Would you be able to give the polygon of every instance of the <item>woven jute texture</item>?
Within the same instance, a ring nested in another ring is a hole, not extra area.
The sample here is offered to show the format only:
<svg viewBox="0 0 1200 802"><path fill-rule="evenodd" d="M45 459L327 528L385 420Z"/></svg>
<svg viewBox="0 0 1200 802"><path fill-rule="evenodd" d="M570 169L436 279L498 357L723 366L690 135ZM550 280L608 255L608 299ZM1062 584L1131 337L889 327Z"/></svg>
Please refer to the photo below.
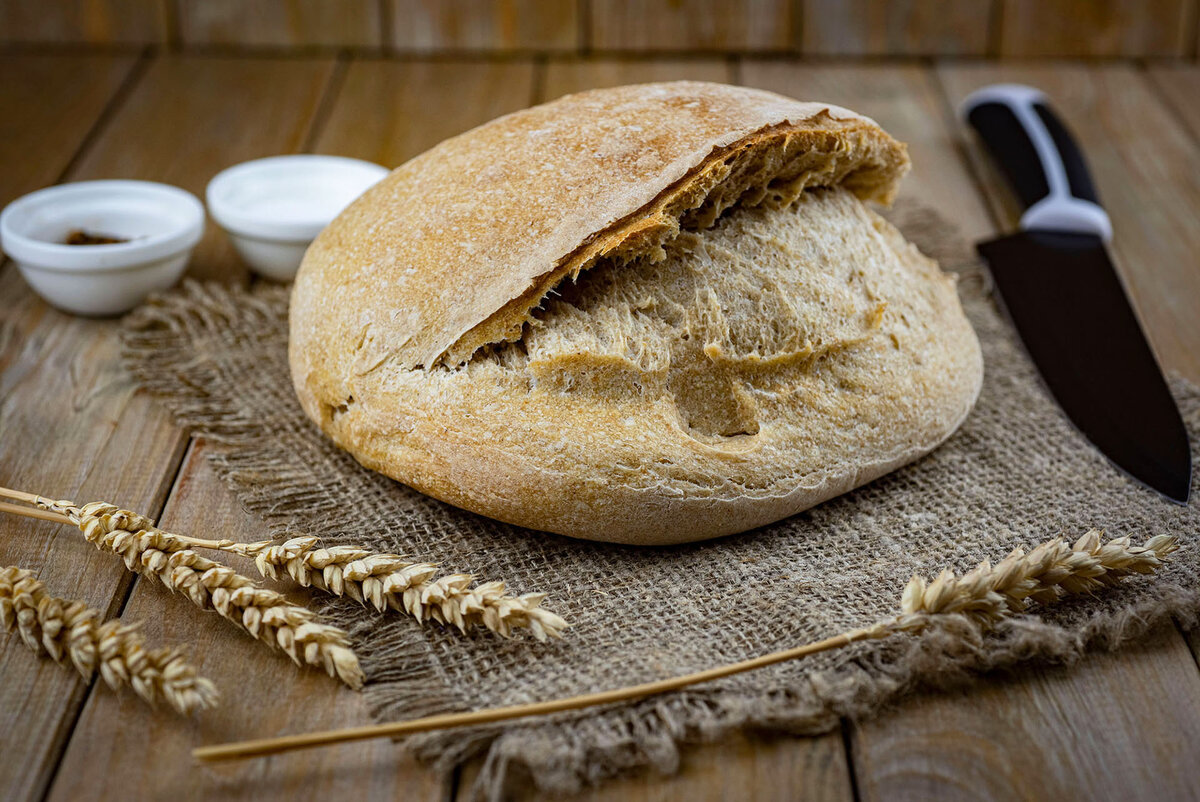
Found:
<svg viewBox="0 0 1200 802"><path fill-rule="evenodd" d="M572 622L564 641L541 644L522 636L507 641L483 631L467 636L397 614L381 615L345 600L313 601L331 621L349 629L369 680L364 693L378 721L542 700L680 675L815 640L894 615L902 589L914 572L931 577L944 567L961 570L1062 533L1071 539L1096 526L1139 543L1156 533L1174 534L1182 543L1176 558L1159 576L1135 579L1097 597L1079 597L1007 623L981 642L962 642L944 630L868 643L639 702L487 728L411 737L406 743L419 755L447 767L486 752L475 792L493 794L518 763L546 790L569 790L635 765L675 768L680 744L747 726L813 733L835 727L840 716L864 716L916 687L941 685L967 674L1028 659L1073 659L1092 646L1113 647L1172 615L1189 626L1200 607L1200 509L1169 503L1117 471L1078 434L1055 406L987 294L986 280L960 242L926 210L903 206L892 216L909 237L949 268L963 271L960 292L983 345L986 375L978 405L960 430L935 453L854 492L767 528L707 543L651 550L580 542L502 524L443 504L363 468L327 441L303 415L293 395L286 360L287 288L268 286L247 290L193 283L140 309L125 324L125 360L144 387L161 396L183 425L221 445L214 464L244 505L264 519L272 534L303 533L440 563L444 570L504 580L513 592L546 591L546 606ZM1194 442L1200 444L1200 391L1179 380L1172 382Z"/></svg>

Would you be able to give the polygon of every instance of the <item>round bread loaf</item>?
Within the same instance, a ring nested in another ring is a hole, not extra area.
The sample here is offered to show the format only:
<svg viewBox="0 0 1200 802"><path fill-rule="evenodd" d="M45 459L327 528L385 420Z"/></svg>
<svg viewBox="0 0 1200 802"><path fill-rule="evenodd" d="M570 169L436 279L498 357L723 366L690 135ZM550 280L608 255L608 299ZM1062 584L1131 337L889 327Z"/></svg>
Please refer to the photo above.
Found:
<svg viewBox="0 0 1200 802"><path fill-rule="evenodd" d="M952 281L863 202L889 202L908 164L905 148L870 120L833 105L797 102L772 93L707 83L679 82L590 91L509 115L444 142L403 165L344 211L312 244L297 277L291 303L289 356L295 388L306 414L364 465L451 504L522 526L588 539L648 545L692 541L743 531L783 518L863 484L932 450L963 421L978 394L982 371L978 342L959 304Z"/></svg>

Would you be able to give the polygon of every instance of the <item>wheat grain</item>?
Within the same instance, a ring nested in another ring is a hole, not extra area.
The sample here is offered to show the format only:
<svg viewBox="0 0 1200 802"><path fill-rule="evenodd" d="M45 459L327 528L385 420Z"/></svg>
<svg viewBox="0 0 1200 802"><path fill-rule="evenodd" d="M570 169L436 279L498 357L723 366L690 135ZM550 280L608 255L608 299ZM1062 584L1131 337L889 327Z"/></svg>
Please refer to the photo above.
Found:
<svg viewBox="0 0 1200 802"><path fill-rule="evenodd" d="M115 690L127 685L150 704L163 701L184 715L215 706L219 695L210 680L198 676L195 669L178 650L166 648L147 650L143 637L133 627L116 620L101 623L102 614L79 601L68 601L51 596L30 571L11 566L0 568L0 621L6 631L17 630L21 638L33 651L46 654L61 665L70 662L85 679L98 671L106 683Z"/></svg>
<svg viewBox="0 0 1200 802"><path fill-rule="evenodd" d="M251 579L192 550L183 538L158 530L146 517L100 502L77 507L72 502L38 499L39 506L66 515L78 526L87 540L102 550L121 556L129 570L158 578L168 589L181 593L202 609L213 610L267 645L280 649L298 664L318 667L355 689L361 688L364 678L356 654L350 649L348 636L340 629L320 622L312 611L290 602L280 593L260 587Z"/></svg>

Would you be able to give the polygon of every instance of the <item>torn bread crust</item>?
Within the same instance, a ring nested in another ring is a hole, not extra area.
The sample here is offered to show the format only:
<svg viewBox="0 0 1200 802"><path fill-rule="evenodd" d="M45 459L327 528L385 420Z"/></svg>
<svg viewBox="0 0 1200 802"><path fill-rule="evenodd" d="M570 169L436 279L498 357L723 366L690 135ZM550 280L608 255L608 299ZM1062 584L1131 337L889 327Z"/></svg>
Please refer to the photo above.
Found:
<svg viewBox="0 0 1200 802"><path fill-rule="evenodd" d="M702 232L685 232L667 244L662 259L620 263L604 260L590 272L546 299L519 340L478 350L472 368L491 361L504 370L528 377L530 390L566 391L603 396L615 403L630 395L671 396L684 433L729 448L728 438L759 433L760 394L785 391L837 351L857 346L880 331L887 307L885 297L896 292L895 277L880 275L872 263L889 261L888 248L879 235L858 241L859 259L847 259L821 243L870 229L875 219L846 189L811 189L799 198L738 210Z"/></svg>
<svg viewBox="0 0 1200 802"><path fill-rule="evenodd" d="M459 337L453 344L428 362L432 365L453 366L466 362L481 346L519 339L524 326L532 320L531 313L554 287L567 278L575 279L602 259L621 264L647 258L655 262L665 257L664 245L684 230L702 230L735 205L755 206L769 199L784 206L809 188L843 186L863 199L889 204L893 199L898 181L909 168L905 147L897 142L878 142L878 126L838 120L825 108L801 124L783 123L764 128L734 144L716 149L688 174L660 193L652 202L590 237L549 271L535 278L526 290ZM813 130L814 125L837 130Z"/></svg>
<svg viewBox="0 0 1200 802"><path fill-rule="evenodd" d="M442 143L401 166L345 210L312 244L297 277L293 295L294 331L309 373L327 383L324 401L337 404L343 395L340 381L361 363L389 363L413 370L461 364L481 345L517 337L532 308L565 276L581 270L601 255L655 253L679 228L679 218L711 198L711 211L739 202L750 204L771 184L787 193L786 177L806 186L840 182L865 199L888 201L908 165L905 149L870 120L831 104L798 102L769 92L698 82L678 82L594 90L511 114ZM319 353L316 344L363 339L362 353ZM684 220L684 227L710 224L716 213L698 210Z"/></svg>

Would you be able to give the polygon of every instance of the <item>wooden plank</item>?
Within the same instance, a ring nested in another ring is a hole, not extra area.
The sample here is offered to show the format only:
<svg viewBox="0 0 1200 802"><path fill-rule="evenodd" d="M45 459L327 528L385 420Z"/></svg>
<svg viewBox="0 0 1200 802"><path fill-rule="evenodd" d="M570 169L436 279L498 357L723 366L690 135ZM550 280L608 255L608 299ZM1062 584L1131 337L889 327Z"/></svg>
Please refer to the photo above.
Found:
<svg viewBox="0 0 1200 802"><path fill-rule="evenodd" d="M380 4L375 0L259 0L250 4L239 0L178 0L180 36L184 44L286 47L327 46L380 47L383 43Z"/></svg>
<svg viewBox="0 0 1200 802"><path fill-rule="evenodd" d="M133 56L0 54L0 82L4 87L0 99L0 208L24 193L55 183L137 60Z"/></svg>
<svg viewBox="0 0 1200 802"><path fill-rule="evenodd" d="M944 111L939 89L924 69L910 65L814 67L771 61L747 61L742 64L741 79L746 85L767 89L804 100L819 100L847 106L876 120L890 133L907 144L913 168L902 184L898 202L915 201L935 209L948 221L952 221L967 240L972 242L994 233L994 227L985 204L979 197L972 178L953 155L958 143L957 138L943 123Z"/></svg>
<svg viewBox="0 0 1200 802"><path fill-rule="evenodd" d="M793 48L794 7L788 0L674 0L668 3L657 0L594 0L590 12L591 48L603 51L785 51Z"/></svg>
<svg viewBox="0 0 1200 802"><path fill-rule="evenodd" d="M1200 140L1200 103L1196 103L1200 95L1200 67L1192 65L1174 65L1170 66L1153 66L1149 68L1148 75L1160 91L1166 102L1188 128L1195 139Z"/></svg>
<svg viewBox="0 0 1200 802"><path fill-rule="evenodd" d="M1008 64L947 66L939 70L951 103L958 103L970 90L989 83L1008 80L1044 88L1079 140L1093 172L1101 199L1113 219L1114 237L1111 252L1159 358L1167 369L1179 371L1194 381L1200 381L1200 270L1196 270L1196 254L1200 252L1200 187L1194 177L1200 174L1200 149L1178 119L1156 97L1143 74L1128 65L1081 66ZM1006 228L1015 224L1018 213L991 163L972 140L968 151L990 189L989 196Z"/></svg>
<svg viewBox="0 0 1200 802"><path fill-rule="evenodd" d="M344 85L315 146L318 151L356 157L393 167L445 139L498 116L530 105L533 92L533 65L528 61L500 62L393 62L369 60L352 62L348 68Z"/></svg>
<svg viewBox="0 0 1200 802"><path fill-rule="evenodd" d="M592 59L552 61L547 64L540 100L550 100L575 91L641 82L683 80L697 80L730 83L733 79L732 68L727 61L720 59L665 60L639 61L625 59L601 58Z"/></svg>
<svg viewBox="0 0 1200 802"><path fill-rule="evenodd" d="M1094 654L1074 666L1046 668L1013 676L995 674L958 692L917 696L897 709L853 729L853 754L861 800L920 801L928 800L1103 799L1189 800L1200 785L1200 768L1193 758L1200 735L1200 683L1193 658L1179 645L1179 633L1169 626L1155 637L1121 652Z"/></svg>
<svg viewBox="0 0 1200 802"><path fill-rule="evenodd" d="M18 349L0 379L0 458L5 485L83 501L106 499L154 515L161 507L187 441L160 406L135 389L118 360L117 324L112 321L82 319L55 312L33 297L14 270L0 274L0 331L22 331L11 347ZM216 168L249 156L275 152L302 141L316 103L304 103L305 94L317 95L329 76L333 62L228 61L170 58L154 64L67 178L149 177L200 190ZM85 685L74 673L33 656L11 638L0 653L0 732L21 734L20 738L6 737L0 767L0 799L40 798L80 704ZM103 610L114 611L130 585L124 567L60 527L7 517L0 519L0 564L17 564L35 570L53 593L82 599ZM211 238L197 253L212 274L238 275L241 269L214 260L224 250Z"/></svg>
<svg viewBox="0 0 1200 802"><path fill-rule="evenodd" d="M216 682L222 694L220 707L187 720L167 709L152 710L131 694L119 695L99 686L90 694L49 793L48 800L90 801L139 799L228 800L441 800L448 796L450 777L420 767L386 739L227 765L197 766L189 753L197 745L310 730L353 726L370 722L364 698L321 673L298 668L282 655L239 633L218 616L201 611L157 582L138 580L122 617L143 622L142 632L156 644L186 645L201 673ZM209 448L201 442L190 450L162 518L162 526L170 531L237 540L255 540L266 536L263 523L244 512L215 475L204 455ZM253 566L243 559L225 554L213 557L253 575ZM292 586L291 598L299 604L311 603L311 592Z"/></svg>
<svg viewBox="0 0 1200 802"><path fill-rule="evenodd" d="M404 0L388 0L392 23L390 44L397 50L407 52L460 51L573 50L579 46L580 15L579 6L583 0L557 0L551 3L539 0Z"/></svg>
<svg viewBox="0 0 1200 802"><path fill-rule="evenodd" d="M999 36L999 55L1004 56L1054 56L1058 57L1129 56L1181 56L1187 54L1191 32L1186 24L1191 18L1191 0L1003 0Z"/></svg>
<svg viewBox="0 0 1200 802"><path fill-rule="evenodd" d="M574 802L666 802L671 799L692 802L735 800L755 800L759 802L790 802L799 799L809 802L849 802L854 796L843 751L825 746L833 740L841 741L836 735L823 738L774 737L754 734L736 734L712 744L691 746L681 750L679 772L667 776L645 769L616 777L567 798ZM547 798L522 779L515 779L504 790L503 799L514 802ZM475 761L464 768L458 783L457 802L471 802L473 787L482 763Z"/></svg>
<svg viewBox="0 0 1200 802"><path fill-rule="evenodd" d="M5 0L0 6L0 42L53 42L123 44L161 43L168 41L167 0L73 0L69 2L46 2L42 0Z"/></svg>
<svg viewBox="0 0 1200 802"><path fill-rule="evenodd" d="M801 52L805 54L836 55L985 55L988 46L990 22L996 0L900 0L804 0L801 27Z"/></svg>

